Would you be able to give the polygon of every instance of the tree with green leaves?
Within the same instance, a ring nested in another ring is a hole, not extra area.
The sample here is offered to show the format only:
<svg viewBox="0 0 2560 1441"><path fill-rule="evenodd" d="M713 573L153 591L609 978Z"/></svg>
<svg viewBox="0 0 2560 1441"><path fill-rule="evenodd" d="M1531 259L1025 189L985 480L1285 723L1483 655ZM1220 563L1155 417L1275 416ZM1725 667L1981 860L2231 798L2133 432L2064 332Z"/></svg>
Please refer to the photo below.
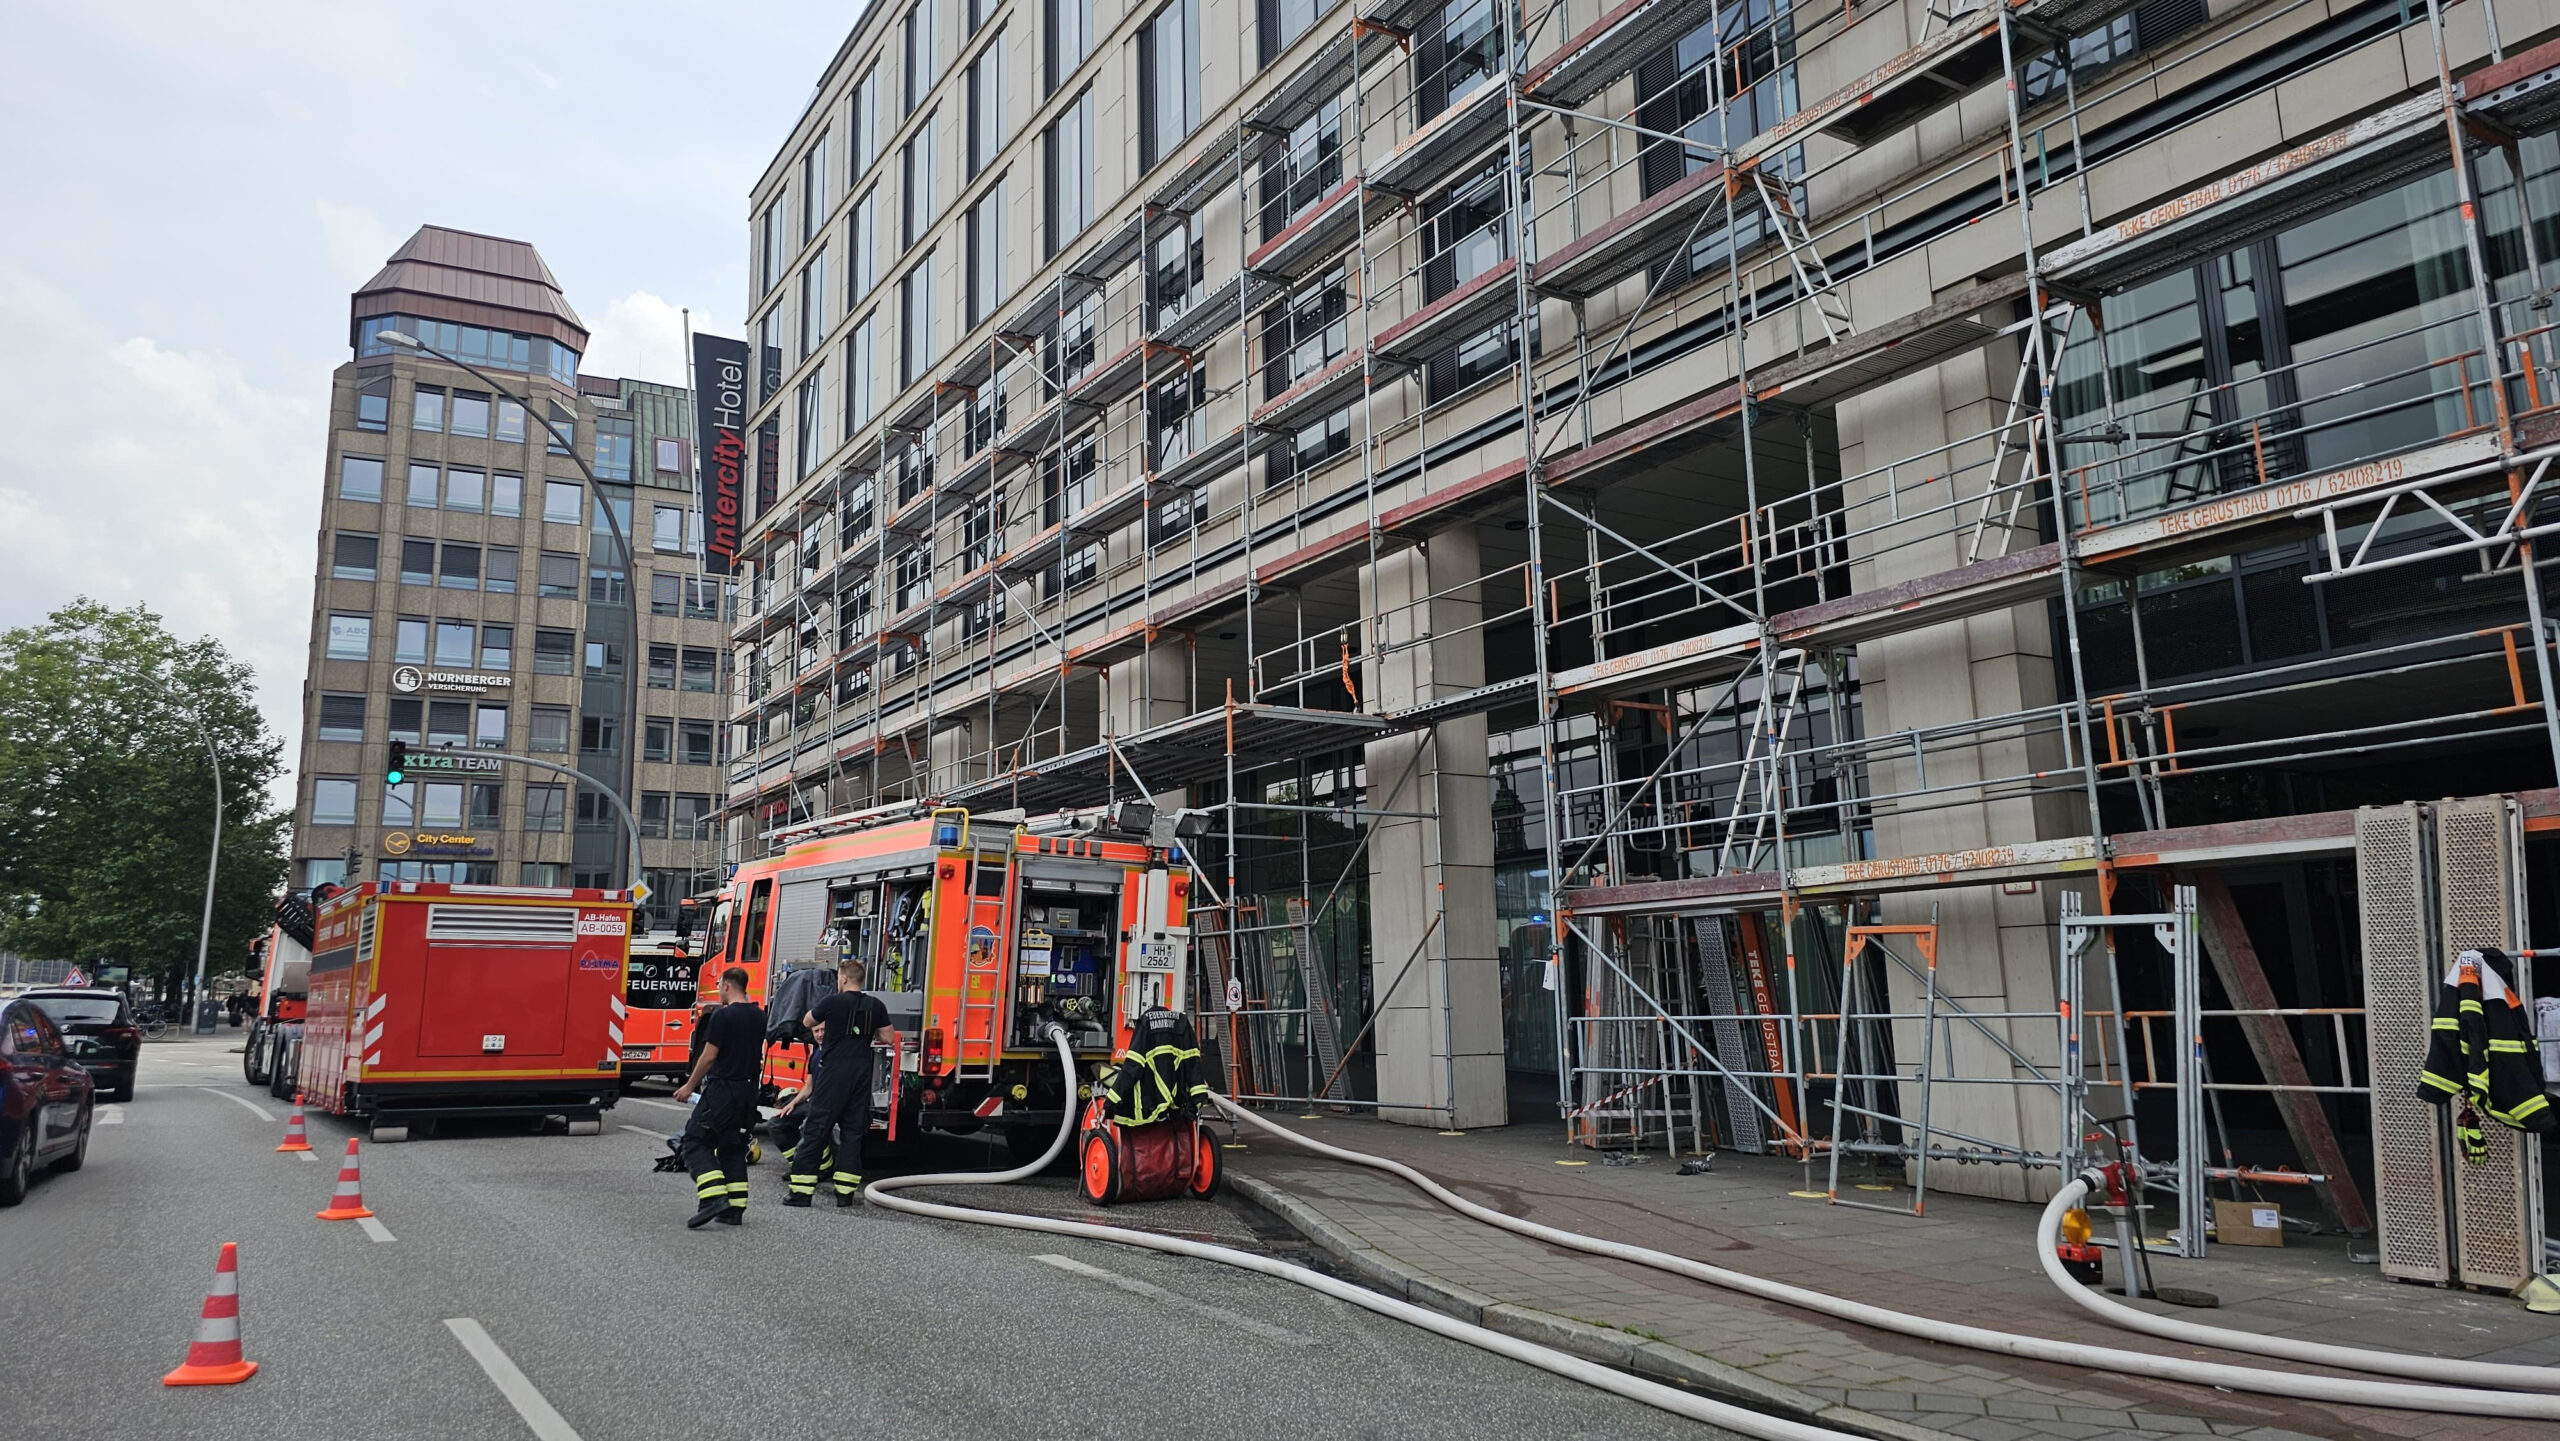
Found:
<svg viewBox="0 0 2560 1441"><path fill-rule="evenodd" d="M182 643L145 607L116 610L83 597L34 625L0 632L0 947L29 957L128 967L167 994L194 969L214 814L214 764L220 764L223 823L207 977L243 970L248 947L271 921L273 900L285 877L289 816L275 809L269 789L282 770L282 742L268 731L252 700L252 674L210 637Z"/></svg>

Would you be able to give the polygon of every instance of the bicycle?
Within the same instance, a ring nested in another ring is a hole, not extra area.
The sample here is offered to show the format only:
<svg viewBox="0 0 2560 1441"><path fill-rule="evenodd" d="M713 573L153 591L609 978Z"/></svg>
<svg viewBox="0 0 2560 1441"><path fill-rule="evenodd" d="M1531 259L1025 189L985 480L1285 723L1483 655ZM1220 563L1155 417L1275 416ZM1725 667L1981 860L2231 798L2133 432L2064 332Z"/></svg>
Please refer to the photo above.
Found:
<svg viewBox="0 0 2560 1441"><path fill-rule="evenodd" d="M144 1040L157 1040L166 1037L174 1027L174 1022L166 1007L154 1001L136 1009L134 1018L136 1027Z"/></svg>

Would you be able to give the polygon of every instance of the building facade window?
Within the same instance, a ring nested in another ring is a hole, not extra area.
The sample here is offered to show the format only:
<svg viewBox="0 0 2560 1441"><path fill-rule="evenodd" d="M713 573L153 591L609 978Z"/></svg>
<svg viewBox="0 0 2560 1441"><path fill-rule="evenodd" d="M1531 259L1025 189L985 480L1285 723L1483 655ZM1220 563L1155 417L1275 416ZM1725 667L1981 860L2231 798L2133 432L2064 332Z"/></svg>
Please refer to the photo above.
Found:
<svg viewBox="0 0 2560 1441"><path fill-rule="evenodd" d="M1309 28L1325 7L1325 0L1257 0L1257 37L1260 62L1267 66L1274 62L1284 50Z"/></svg>
<svg viewBox="0 0 2560 1441"><path fill-rule="evenodd" d="M524 829L533 832L561 832L565 830L566 808L565 784L540 784L526 786ZM526 866L528 884L557 885L558 864L530 865ZM541 874L538 881L532 873L537 871Z"/></svg>
<svg viewBox="0 0 2560 1441"><path fill-rule="evenodd" d="M765 211L759 222L761 245L758 295L770 293L788 271L789 245L786 229L787 205L784 197L778 196Z"/></svg>
<svg viewBox="0 0 2560 1441"><path fill-rule="evenodd" d="M482 553L479 546L445 541L441 548L439 583L442 587L463 590L479 589Z"/></svg>
<svg viewBox="0 0 2560 1441"><path fill-rule="evenodd" d="M996 178L981 200L968 211L965 221L967 265L966 286L966 324L971 329L991 317L1004 295L1004 266L1003 219L1005 196L1003 177Z"/></svg>
<svg viewBox="0 0 2560 1441"><path fill-rule="evenodd" d="M578 594L579 558L576 554L544 551L539 555L538 592L541 597L575 599Z"/></svg>
<svg viewBox="0 0 2560 1441"><path fill-rule="evenodd" d="M968 70L966 82L967 126L967 177L974 179L993 162L1005 139L1003 66L1004 34L1000 29L995 39L984 48Z"/></svg>
<svg viewBox="0 0 2560 1441"><path fill-rule="evenodd" d="M579 750L582 755L604 755L619 754L619 726L615 718L608 716L582 715L580 719Z"/></svg>
<svg viewBox="0 0 2560 1441"><path fill-rule="evenodd" d="M876 187L865 192L854 204L850 219L850 235L848 245L847 302L848 308L860 305L878 284L878 241L879 191Z"/></svg>
<svg viewBox="0 0 2560 1441"><path fill-rule="evenodd" d="M512 669L512 645L514 629L511 625L487 624L481 627L480 669L497 673L506 673Z"/></svg>
<svg viewBox="0 0 2560 1441"><path fill-rule="evenodd" d="M652 689L673 690L676 683L677 647L667 644L651 643L648 649L647 687Z"/></svg>
<svg viewBox="0 0 2560 1441"><path fill-rule="evenodd" d="M1199 0L1172 0L1140 29L1138 55L1140 169L1146 171L1168 156L1200 122L1200 69ZM1489 7L1492 0L1476 0Z"/></svg>
<svg viewBox="0 0 2560 1441"><path fill-rule="evenodd" d="M938 74L938 17L943 0L917 0L904 17L901 30L904 114L912 114L919 107Z"/></svg>
<svg viewBox="0 0 2560 1441"><path fill-rule="evenodd" d="M486 552L483 588L490 593L512 594L516 592L519 575L519 552L511 547L492 547Z"/></svg>
<svg viewBox="0 0 2560 1441"><path fill-rule="evenodd" d="M675 506L657 505L652 507L652 522L651 543L654 550L661 552L681 553L684 549L684 509Z"/></svg>
<svg viewBox="0 0 2560 1441"><path fill-rule="evenodd" d="M454 435L486 438L490 431L490 398L488 394L456 390L452 395L448 430Z"/></svg>
<svg viewBox="0 0 2560 1441"><path fill-rule="evenodd" d="M410 427L413 432L441 432L444 428L444 420L446 393L443 389L421 386L414 388Z"/></svg>
<svg viewBox="0 0 2560 1441"><path fill-rule="evenodd" d="M855 435L873 418L877 315L875 311L858 322L846 338L844 360L845 432L848 437Z"/></svg>
<svg viewBox="0 0 2560 1441"><path fill-rule="evenodd" d="M432 663L442 669L467 670L472 665L475 652L476 627L470 622L439 621L435 624Z"/></svg>
<svg viewBox="0 0 2560 1441"><path fill-rule="evenodd" d="M325 741L362 741L365 725L366 697L362 695L346 695L324 694L320 699L318 722L318 738Z"/></svg>
<svg viewBox="0 0 2560 1441"><path fill-rule="evenodd" d="M803 478L810 474L824 450L823 364L813 368L799 384L796 405L795 477Z"/></svg>
<svg viewBox="0 0 2560 1441"><path fill-rule="evenodd" d="M849 110L851 130L848 152L851 179L857 180L868 172L876 161L885 137L881 103L881 77L879 64L875 61L852 92Z"/></svg>
<svg viewBox="0 0 2560 1441"><path fill-rule="evenodd" d="M323 776L314 779L311 818L313 824L332 824L353 825L356 819L357 781L352 778Z"/></svg>
<svg viewBox="0 0 2560 1441"><path fill-rule="evenodd" d="M423 664L427 661L430 622L423 618L403 616L395 620L395 639L393 660L400 663Z"/></svg>
<svg viewBox="0 0 2560 1441"><path fill-rule="evenodd" d="M431 539L403 539L401 547L400 584L426 586L433 584L435 563L436 543Z"/></svg>
<svg viewBox="0 0 2560 1441"><path fill-rule="evenodd" d="M1044 96L1060 89L1081 65L1090 52L1094 29L1092 0L1044 0L1043 52L1044 66Z"/></svg>
<svg viewBox="0 0 2560 1441"><path fill-rule="evenodd" d="M520 515L523 477L517 473L500 471L491 473L489 514L496 516L513 517Z"/></svg>
<svg viewBox="0 0 2560 1441"><path fill-rule="evenodd" d="M635 433L633 422L628 417L608 416L599 419L595 428L593 467L600 480L627 482L631 480L634 455Z"/></svg>
<svg viewBox="0 0 2560 1441"><path fill-rule="evenodd" d="M392 697L387 704L386 739L403 741L412 744L423 744L423 702L414 698Z"/></svg>
<svg viewBox="0 0 2560 1441"><path fill-rule="evenodd" d="M901 193L901 250L911 248L923 238L935 214L934 136L937 116L928 115L901 149L900 179Z"/></svg>
<svg viewBox="0 0 2560 1441"><path fill-rule="evenodd" d="M827 161L828 136L822 132L802 157L801 170L803 203L800 241L804 245L816 236L831 208L828 191L831 174Z"/></svg>
<svg viewBox="0 0 2560 1441"><path fill-rule="evenodd" d="M376 577L379 541L376 536L341 531L333 538L332 573L334 579L362 581L373 581Z"/></svg>
<svg viewBox="0 0 2560 1441"><path fill-rule="evenodd" d="M554 479L544 482L544 508L543 519L549 523L579 524L583 507L583 489L578 483Z"/></svg>
<svg viewBox="0 0 2560 1441"><path fill-rule="evenodd" d="M652 762L671 762L673 758L673 720L662 717L647 717L644 722L644 744L642 760Z"/></svg>
<svg viewBox="0 0 2560 1441"><path fill-rule="evenodd" d="M575 637L573 632L561 629L536 629L533 670L538 675L569 675L574 673L575 655Z"/></svg>
<svg viewBox="0 0 2560 1441"><path fill-rule="evenodd" d="M823 246L802 270L799 315L800 340L799 358L804 360L823 344L828 323L826 307L826 257Z"/></svg>
<svg viewBox="0 0 2560 1441"><path fill-rule="evenodd" d="M344 454L341 458L338 495L345 500L380 502L385 465L380 458Z"/></svg>
<svg viewBox="0 0 2560 1441"><path fill-rule="evenodd" d="M359 431L381 432L387 430L392 387L392 381L387 375L364 382L358 391L356 427Z"/></svg>
<svg viewBox="0 0 2560 1441"><path fill-rule="evenodd" d="M900 316L901 330L900 379L902 387L913 384L924 375L937 353L932 278L933 256L929 250L924 259L911 268L900 281Z"/></svg>
<svg viewBox="0 0 2560 1441"><path fill-rule="evenodd" d="M529 744L532 751L546 753L565 753L568 747L569 721L570 712L566 708L537 706L530 710Z"/></svg>
<svg viewBox="0 0 2560 1441"><path fill-rule="evenodd" d="M1092 223L1095 209L1093 123L1093 98L1089 90L1070 103L1049 126L1043 146L1044 255L1054 257Z"/></svg>

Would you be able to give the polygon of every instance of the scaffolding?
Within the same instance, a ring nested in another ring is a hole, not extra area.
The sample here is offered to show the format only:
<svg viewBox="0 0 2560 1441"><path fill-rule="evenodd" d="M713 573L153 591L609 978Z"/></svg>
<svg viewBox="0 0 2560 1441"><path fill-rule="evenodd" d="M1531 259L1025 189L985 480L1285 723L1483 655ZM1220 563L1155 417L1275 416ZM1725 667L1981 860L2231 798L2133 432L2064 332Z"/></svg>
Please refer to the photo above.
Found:
<svg viewBox="0 0 2560 1441"><path fill-rule="evenodd" d="M2090 1086L2073 1023L2098 1023L2098 1088L2174 1095L2170 1165L2185 1244L2199 1244L2207 1167L2209 1098L2235 1090L2362 1095L2351 1073L2312 1077L2295 1038L2331 1026L2343 1057L2352 1008L2130 1006L2115 983L2083 991L2079 943L2170 921L2193 960L2196 907L2167 903L2177 869L2328 844L2317 816L2255 844L2171 827L2179 788L2282 764L2541 737L2560 766L2560 715L2536 554L2560 423L2530 143L2560 117L2560 47L2507 53L2495 5L2337 19L2306 0L2247 0L2146 35L2128 0L1997 0L1969 9L1738 0L1349 0L1279 52L1241 101L1151 169L1136 204L1079 238L872 414L866 392L850 443L749 536L731 809L750 853L791 822L895 799L1037 810L1182 791L1218 814L1214 844L1196 847L1204 1030L1235 1093L1353 1105L1367 1027L1446 933L1435 916L1409 955L1374 954L1337 922L1379 824L1415 819L1402 778L1362 771L1378 742L1501 714L1531 738L1558 1111L1593 1145L1743 1146L1817 1161L1918 1162L1917 1210L1931 1162L2066 1166L2079 1156ZM2462 287L2407 324L2156 395L2119 394L2130 294L2179 268L2441 171ZM2440 624L2201 679L2154 679L2142 598L2148 578L2308 536L2317 544L2295 591L2338 593L2396 571L2513 588L2522 614L2490 624L2449 606ZM1873 654L2026 606L2052 616L2051 693L1892 730L1867 724ZM2164 137L2274 93L2272 64L2324 66L2423 29L2435 81L2358 96L2326 126L2228 173L2134 174ZM2059 889L2043 1004L1969 1005L1938 986L1938 928L1889 924L1886 898L1951 886ZM1843 410L1968 356L1990 380L1928 440L1843 439ZM2056 1095L2049 1143L1971 1133L1932 1106L1953 1085ZM2163 1040L2211 1020L2241 1026L2271 1074L2215 1082ZM1388 577L1449 535L1499 523L1499 542L1414 585ZM2086 637L2122 611L2132 675L2094 677ZM2224 75L2213 105L2154 115L2172 76ZM2386 718L2328 724L2378 687L2415 700ZM2117 887L2158 873L2164 907L2123 915ZM1913 844L1997 813L1980 845ZM2538 38L2556 17L2509 3L2506 23Z"/></svg>

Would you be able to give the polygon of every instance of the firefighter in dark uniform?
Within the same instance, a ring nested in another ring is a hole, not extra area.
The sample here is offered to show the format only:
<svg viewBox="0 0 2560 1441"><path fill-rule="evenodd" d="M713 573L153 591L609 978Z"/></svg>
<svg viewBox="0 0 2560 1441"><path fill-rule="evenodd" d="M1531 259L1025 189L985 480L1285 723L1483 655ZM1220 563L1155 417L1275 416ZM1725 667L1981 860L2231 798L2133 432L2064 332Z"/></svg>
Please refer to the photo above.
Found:
<svg viewBox="0 0 2560 1441"><path fill-rule="evenodd" d="M700 1048L690 1075L673 1094L677 1102L687 1101L699 1087L701 1096L682 1134L682 1161L696 1180L699 1207L686 1224L695 1229L715 1219L730 1225L742 1224L748 1191L747 1168L751 1129L754 1123L764 1026L762 1009L747 998L748 972L733 965L720 974L719 995L723 1003L697 1026Z"/></svg>
<svg viewBox="0 0 2560 1441"><path fill-rule="evenodd" d="M860 990L857 967L849 962L838 969L836 990L818 1001L803 1018L815 1037L811 1062L815 1072L803 1105L800 1138L790 1160L786 1206L812 1206L823 1168L829 1171L838 1207L853 1206L861 1184L861 1150L869 1129L874 1043L890 1043L894 1033L882 1002Z"/></svg>

